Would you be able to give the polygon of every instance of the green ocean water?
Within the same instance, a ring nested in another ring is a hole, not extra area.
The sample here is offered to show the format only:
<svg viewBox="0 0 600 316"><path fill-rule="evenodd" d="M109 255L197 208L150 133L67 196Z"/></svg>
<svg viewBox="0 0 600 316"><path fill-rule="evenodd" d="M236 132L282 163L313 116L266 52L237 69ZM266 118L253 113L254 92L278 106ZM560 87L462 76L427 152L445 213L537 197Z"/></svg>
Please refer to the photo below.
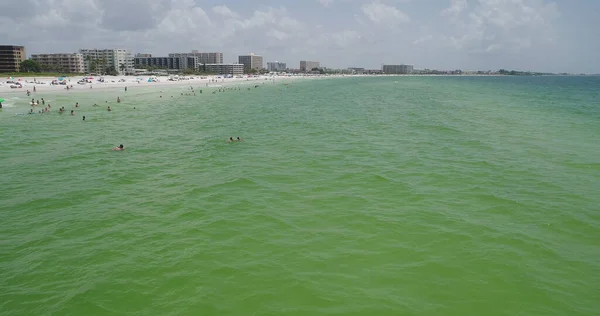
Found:
<svg viewBox="0 0 600 316"><path fill-rule="evenodd" d="M212 94L213 89L196 83L197 96L181 96L189 87L167 87L164 92L132 86L128 92L73 91L67 95L39 94L54 106L51 114L15 115L29 110L28 97L9 95L0 116L0 315L597 315L600 305L600 77L382 77L293 81L287 86L278 81ZM56 113L60 106L77 111L75 116ZM244 138L244 142L226 143L229 136ZM119 152L109 150L122 142L127 150Z"/></svg>

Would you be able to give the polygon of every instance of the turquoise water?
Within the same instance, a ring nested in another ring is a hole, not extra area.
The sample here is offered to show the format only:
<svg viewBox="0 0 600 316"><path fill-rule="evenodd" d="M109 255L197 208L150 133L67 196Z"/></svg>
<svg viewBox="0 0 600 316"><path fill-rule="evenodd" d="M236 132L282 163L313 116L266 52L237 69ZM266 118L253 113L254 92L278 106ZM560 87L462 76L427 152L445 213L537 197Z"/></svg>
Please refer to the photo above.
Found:
<svg viewBox="0 0 600 316"><path fill-rule="evenodd" d="M384 77L319 80L267 83L256 88L212 94L205 86L198 96L181 96L187 87L164 87L165 92L135 87L123 91L36 95L52 103L54 113L16 116L29 110L27 96L4 96L13 106L0 111L0 315L597 315L600 305L600 77ZM58 106L76 110L75 116L57 114ZM244 142L226 143L229 136L242 136ZM122 142L127 148L122 153L109 150Z"/></svg>

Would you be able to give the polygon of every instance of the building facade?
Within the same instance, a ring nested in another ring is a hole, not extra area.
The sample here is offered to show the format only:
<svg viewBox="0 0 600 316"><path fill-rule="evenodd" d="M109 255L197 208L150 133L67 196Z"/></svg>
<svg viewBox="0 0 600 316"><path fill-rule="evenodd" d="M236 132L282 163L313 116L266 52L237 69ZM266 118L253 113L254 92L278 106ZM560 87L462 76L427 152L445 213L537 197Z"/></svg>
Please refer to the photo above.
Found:
<svg viewBox="0 0 600 316"><path fill-rule="evenodd" d="M320 62L316 61L300 61L300 70L304 72L309 72L313 69L316 68L320 68Z"/></svg>
<svg viewBox="0 0 600 316"><path fill-rule="evenodd" d="M83 55L79 53L56 53L52 54L32 54L31 59L35 60L42 66L48 70L60 72L79 73L84 73L85 71Z"/></svg>
<svg viewBox="0 0 600 316"><path fill-rule="evenodd" d="M267 64L267 68L269 72L281 72L286 71L287 67L286 63L275 61L277 62L268 62Z"/></svg>
<svg viewBox="0 0 600 316"><path fill-rule="evenodd" d="M5 72L19 72L21 62L25 61L26 57L26 52L24 46L18 46L2 45L0 48L0 73Z"/></svg>
<svg viewBox="0 0 600 316"><path fill-rule="evenodd" d="M152 54L148 53L137 53L136 52L135 57L152 57Z"/></svg>
<svg viewBox="0 0 600 316"><path fill-rule="evenodd" d="M168 57L185 57L183 58L193 57L197 58L197 63L202 64L223 64L223 54L219 52L209 53L205 53L199 52L196 50L194 50L190 53L170 53Z"/></svg>
<svg viewBox="0 0 600 316"><path fill-rule="evenodd" d="M246 55L239 55L238 60L239 64L243 64L244 65L244 69L248 70L252 69L256 70L260 70L263 69L263 57L259 55L257 55L250 53L252 54Z"/></svg>
<svg viewBox="0 0 600 316"><path fill-rule="evenodd" d="M203 67L204 71L212 73L221 74L223 74L240 75L244 73L244 65L242 64L237 64L234 63L230 64L204 64L199 67Z"/></svg>
<svg viewBox="0 0 600 316"><path fill-rule="evenodd" d="M126 74L133 73L134 61L130 51L126 49L80 49L79 53L83 54L85 72L95 72L97 69L91 69L93 64L94 59L99 68L103 72L109 67L113 67L119 74Z"/></svg>
<svg viewBox="0 0 600 316"><path fill-rule="evenodd" d="M151 67L163 69L180 70L184 69L183 66L183 58L167 57L134 57L134 64L136 68L144 68Z"/></svg>
<svg viewBox="0 0 600 316"><path fill-rule="evenodd" d="M382 68L382 72L386 74L409 74L413 73L414 68L413 65L407 65L401 64L403 65L383 65Z"/></svg>

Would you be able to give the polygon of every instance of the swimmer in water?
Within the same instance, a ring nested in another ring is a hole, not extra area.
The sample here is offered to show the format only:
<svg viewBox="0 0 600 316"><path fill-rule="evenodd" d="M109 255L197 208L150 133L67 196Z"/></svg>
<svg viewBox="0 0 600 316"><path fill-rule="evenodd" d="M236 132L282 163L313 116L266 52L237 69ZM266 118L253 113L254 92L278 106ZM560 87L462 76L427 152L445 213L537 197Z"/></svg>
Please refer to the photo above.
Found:
<svg viewBox="0 0 600 316"><path fill-rule="evenodd" d="M85 115L84 117L83 115L83 121L87 120L86 119Z"/></svg>
<svg viewBox="0 0 600 316"><path fill-rule="evenodd" d="M229 143L236 141L234 140L233 137L230 137L228 140Z"/></svg>
<svg viewBox="0 0 600 316"><path fill-rule="evenodd" d="M237 137L236 141L240 142L243 140L239 137Z"/></svg>
<svg viewBox="0 0 600 316"><path fill-rule="evenodd" d="M123 144L121 144L118 146L111 149L117 151L124 150L124 148Z"/></svg>
<svg viewBox="0 0 600 316"><path fill-rule="evenodd" d="M78 108L79 106L78 102L77 101L75 107Z"/></svg>
<svg viewBox="0 0 600 316"><path fill-rule="evenodd" d="M107 110L110 111L112 111L111 107L109 106Z"/></svg>
<svg viewBox="0 0 600 316"><path fill-rule="evenodd" d="M71 115L75 115L74 110L71 110Z"/></svg>

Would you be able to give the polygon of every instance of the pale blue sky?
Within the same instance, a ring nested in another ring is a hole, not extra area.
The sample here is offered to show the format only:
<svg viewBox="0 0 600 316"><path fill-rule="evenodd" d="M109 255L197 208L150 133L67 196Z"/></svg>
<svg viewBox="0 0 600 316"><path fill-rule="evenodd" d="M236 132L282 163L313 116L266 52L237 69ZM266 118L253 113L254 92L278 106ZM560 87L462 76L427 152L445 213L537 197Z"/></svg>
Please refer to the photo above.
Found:
<svg viewBox="0 0 600 316"><path fill-rule="evenodd" d="M0 2L0 43L5 44L25 45L28 53L73 52L81 48L128 48L134 52L147 52L157 56L193 50L224 52L226 62L236 62L238 55L252 52L263 55L266 61L283 61L290 67L298 67L301 59L320 61L325 66L335 68L357 67L380 68L382 63L399 63L414 64L416 68L495 70L502 68L539 71L600 73L600 60L596 57L600 48L600 1L592 0L306 0L299 1L281 0L21 0L17 6L13 0Z"/></svg>

